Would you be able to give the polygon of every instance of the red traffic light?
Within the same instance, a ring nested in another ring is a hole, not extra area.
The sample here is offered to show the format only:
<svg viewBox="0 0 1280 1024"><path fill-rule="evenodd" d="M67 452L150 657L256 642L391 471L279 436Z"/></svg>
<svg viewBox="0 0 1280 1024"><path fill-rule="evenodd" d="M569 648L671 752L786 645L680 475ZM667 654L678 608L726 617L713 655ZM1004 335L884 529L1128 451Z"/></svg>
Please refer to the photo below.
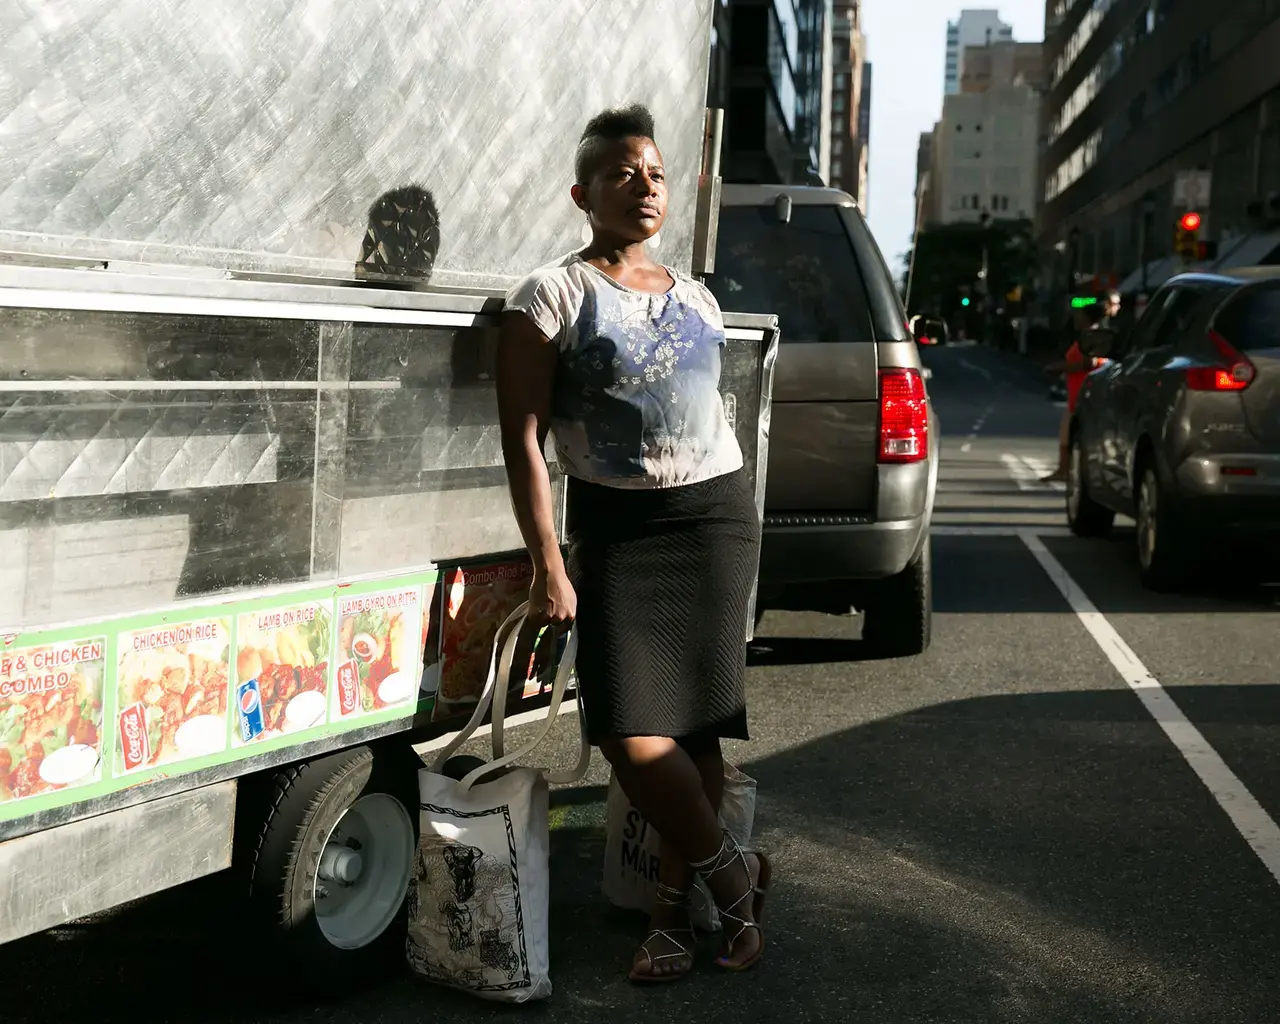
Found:
<svg viewBox="0 0 1280 1024"><path fill-rule="evenodd" d="M1201 215L1195 212L1187 212L1182 217L1180 221L1180 226L1184 231L1193 232L1200 228L1202 221Z"/></svg>

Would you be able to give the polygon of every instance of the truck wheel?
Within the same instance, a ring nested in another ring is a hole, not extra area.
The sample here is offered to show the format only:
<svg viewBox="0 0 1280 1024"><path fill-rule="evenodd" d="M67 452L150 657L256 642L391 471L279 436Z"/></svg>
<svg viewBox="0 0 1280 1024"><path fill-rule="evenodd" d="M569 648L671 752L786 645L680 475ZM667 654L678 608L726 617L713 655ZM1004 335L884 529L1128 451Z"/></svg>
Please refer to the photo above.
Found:
<svg viewBox="0 0 1280 1024"><path fill-rule="evenodd" d="M864 615L863 638L876 654L885 657L902 657L918 655L927 650L931 642L932 592L931 539L927 538L915 560L898 574L883 581L872 590Z"/></svg>
<svg viewBox="0 0 1280 1024"><path fill-rule="evenodd" d="M406 900L417 841L417 781L408 749L401 757L391 745L376 752L366 745L286 768L266 778L256 810L257 832L244 835L251 913L269 944L263 945L306 969L306 983L342 987L377 978L402 965L407 919Z"/></svg>
<svg viewBox="0 0 1280 1024"><path fill-rule="evenodd" d="M1078 436L1073 436L1070 443L1066 497L1067 518L1069 527L1074 534L1081 537L1105 537L1110 533L1116 513L1092 499L1089 492L1082 445Z"/></svg>

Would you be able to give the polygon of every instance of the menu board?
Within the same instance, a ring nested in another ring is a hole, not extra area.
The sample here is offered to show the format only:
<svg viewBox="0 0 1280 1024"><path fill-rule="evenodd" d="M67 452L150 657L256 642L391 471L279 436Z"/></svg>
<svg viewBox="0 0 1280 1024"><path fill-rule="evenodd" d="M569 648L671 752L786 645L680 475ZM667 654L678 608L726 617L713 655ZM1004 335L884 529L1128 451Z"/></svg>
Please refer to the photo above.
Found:
<svg viewBox="0 0 1280 1024"><path fill-rule="evenodd" d="M425 713L446 674L458 708L482 690L496 628L526 597L531 573L527 561L469 568L450 577L451 591L437 570L200 607L168 610L40 633L0 633L0 822L253 756L260 747L340 737L344 731Z"/></svg>
<svg viewBox="0 0 1280 1024"><path fill-rule="evenodd" d="M229 670L230 620L222 617L153 626L122 632L117 636L116 706L116 776L220 752L227 749L227 701Z"/></svg>
<svg viewBox="0 0 1280 1024"><path fill-rule="evenodd" d="M273 739L325 725L328 713L332 650L332 610L329 602L309 601L258 608L238 615L235 666L233 748Z"/></svg>
<svg viewBox="0 0 1280 1024"><path fill-rule="evenodd" d="M457 568L446 574L442 631L442 665L440 683L433 711L433 719L442 720L455 716L477 701L485 685L497 630L509 615L527 599L532 579L532 564L528 560Z"/></svg>
<svg viewBox="0 0 1280 1024"><path fill-rule="evenodd" d="M337 664L331 714L335 720L359 718L389 708L404 707L416 700L421 686L423 629L429 627L422 615L422 587L415 587L338 597Z"/></svg>
<svg viewBox="0 0 1280 1024"><path fill-rule="evenodd" d="M0 654L0 804L89 784L101 778L103 703L107 637L98 636L45 645L7 647Z"/></svg>

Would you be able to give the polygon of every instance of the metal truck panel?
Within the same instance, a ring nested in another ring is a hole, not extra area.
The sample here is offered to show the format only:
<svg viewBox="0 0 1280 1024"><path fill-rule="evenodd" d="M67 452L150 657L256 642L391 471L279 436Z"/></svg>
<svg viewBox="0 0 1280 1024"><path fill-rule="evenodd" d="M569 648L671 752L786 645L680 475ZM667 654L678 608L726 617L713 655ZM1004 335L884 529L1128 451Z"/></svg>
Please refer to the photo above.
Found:
<svg viewBox="0 0 1280 1024"><path fill-rule="evenodd" d="M120 811L76 821L0 843L0 916L0 944L226 869L231 863L236 782L229 781L146 802Z"/></svg>
<svg viewBox="0 0 1280 1024"><path fill-rule="evenodd" d="M654 113L670 179L671 215L660 248L663 261L687 271L691 260L713 0L652 0L642 5L610 0L380 0L343 4L289 0L45 0L0 6L0 251L335 278L404 273L467 289L500 286L580 244L583 217L569 199L574 148L587 118L606 106L643 100ZM591 65L609 67L607 76L583 73Z"/></svg>

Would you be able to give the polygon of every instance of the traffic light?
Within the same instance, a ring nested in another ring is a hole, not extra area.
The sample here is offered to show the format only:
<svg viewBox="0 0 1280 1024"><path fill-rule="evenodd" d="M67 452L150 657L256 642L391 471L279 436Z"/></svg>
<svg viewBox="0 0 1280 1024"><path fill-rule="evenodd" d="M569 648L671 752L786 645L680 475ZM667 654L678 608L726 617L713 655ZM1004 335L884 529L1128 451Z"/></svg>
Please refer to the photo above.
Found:
<svg viewBox="0 0 1280 1024"><path fill-rule="evenodd" d="M1188 262L1197 260L1200 256L1200 248L1198 234L1202 224L1202 217L1198 212L1188 211L1179 218L1175 235L1175 242L1174 247L1175 253Z"/></svg>
<svg viewBox="0 0 1280 1024"><path fill-rule="evenodd" d="M971 303L971 299L967 296L963 296L961 300L962 307L969 307Z"/></svg>

